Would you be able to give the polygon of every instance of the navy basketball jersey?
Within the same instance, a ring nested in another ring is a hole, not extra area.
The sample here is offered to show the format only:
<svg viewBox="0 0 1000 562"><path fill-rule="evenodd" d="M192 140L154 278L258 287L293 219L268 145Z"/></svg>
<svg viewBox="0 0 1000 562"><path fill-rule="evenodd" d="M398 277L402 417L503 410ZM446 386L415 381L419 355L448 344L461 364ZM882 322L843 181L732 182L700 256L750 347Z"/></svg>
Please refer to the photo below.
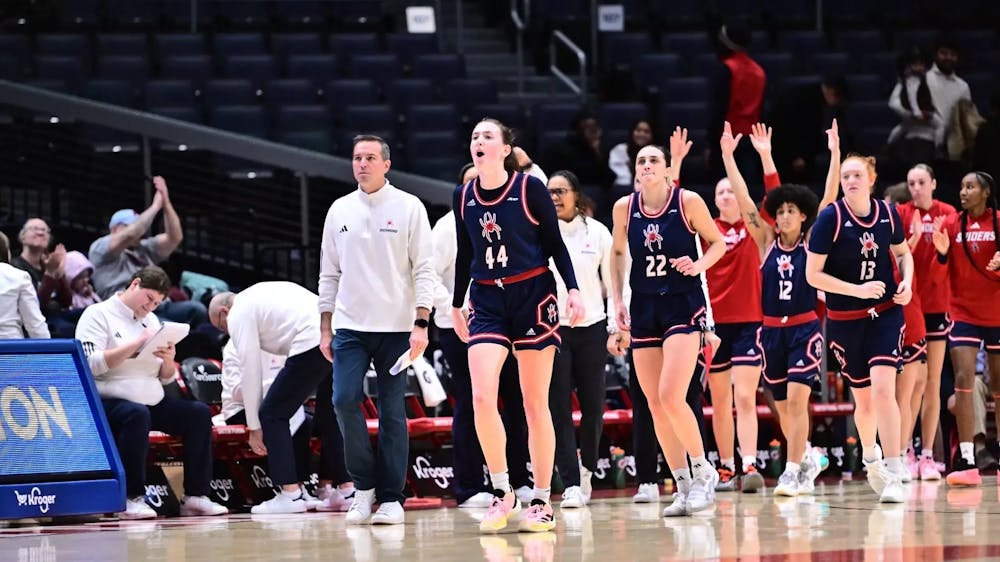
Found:
<svg viewBox="0 0 1000 562"><path fill-rule="evenodd" d="M632 263L630 278L631 291L635 294L680 294L700 289L700 277L682 275L670 266L670 259L688 256L694 261L698 259L694 232L689 226L684 213L682 199L683 189L674 187L665 206L657 214L648 214L642 209L641 192L634 192L629 199L627 234Z"/></svg>
<svg viewBox="0 0 1000 562"><path fill-rule="evenodd" d="M771 245L761 265L762 283L762 308L765 316L774 317L789 317L815 311L817 304L817 291L806 282L806 250L802 239L790 249L783 248L777 239Z"/></svg>
<svg viewBox="0 0 1000 562"><path fill-rule="evenodd" d="M526 195L528 189L546 189L540 180L526 174L513 173L504 187L489 191L483 191L477 178L461 186L460 209L457 209L468 232L473 252L471 271L473 280L497 279L521 273L537 267L548 267L548 258L544 254L538 227L539 222L530 212Z"/></svg>
<svg viewBox="0 0 1000 562"><path fill-rule="evenodd" d="M840 294L828 293L826 302L830 310L841 311L855 311L864 310L891 300L897 287L894 275L894 257L890 246L904 242L904 231L898 213L883 201L871 198L872 211L868 217L859 218L853 214L842 198L824 209L820 214L810 234L809 251L827 255L824 272L844 281L854 284L861 284L871 281L882 281L887 289L881 299L860 299Z"/></svg>

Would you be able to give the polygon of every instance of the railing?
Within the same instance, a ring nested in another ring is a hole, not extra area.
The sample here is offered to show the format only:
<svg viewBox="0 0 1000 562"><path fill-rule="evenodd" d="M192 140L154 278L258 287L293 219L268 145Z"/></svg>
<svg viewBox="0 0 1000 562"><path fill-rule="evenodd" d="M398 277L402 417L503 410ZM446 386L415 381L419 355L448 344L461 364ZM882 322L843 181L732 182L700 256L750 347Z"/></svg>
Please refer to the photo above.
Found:
<svg viewBox="0 0 1000 562"><path fill-rule="evenodd" d="M582 98L586 98L587 94L587 57L583 50L578 47L570 38L560 31L553 31L549 46L549 71L568 87L574 93L578 95ZM567 48L576 56L579 66L579 84L575 83L571 77L558 68L556 58L556 48L558 44L562 44Z"/></svg>
<svg viewBox="0 0 1000 562"><path fill-rule="evenodd" d="M524 35L527 29L527 23L530 17L530 0L523 0L524 4L524 18L519 14L518 0L510 0L510 17L515 30L517 73L518 93L523 95L524 91Z"/></svg>

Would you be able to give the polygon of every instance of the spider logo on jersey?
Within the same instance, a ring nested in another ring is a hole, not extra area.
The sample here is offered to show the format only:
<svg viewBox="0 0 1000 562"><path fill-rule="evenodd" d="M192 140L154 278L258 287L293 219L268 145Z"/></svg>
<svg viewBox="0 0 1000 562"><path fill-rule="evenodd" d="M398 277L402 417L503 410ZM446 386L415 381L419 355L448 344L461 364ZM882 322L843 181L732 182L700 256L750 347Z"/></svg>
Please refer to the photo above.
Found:
<svg viewBox="0 0 1000 562"><path fill-rule="evenodd" d="M787 255L779 255L776 260L777 264L777 269L780 277L784 279L791 276L794 270L794 266L791 262L791 256Z"/></svg>
<svg viewBox="0 0 1000 562"><path fill-rule="evenodd" d="M823 339L819 338L813 341L813 357L817 358L821 358L823 354Z"/></svg>
<svg viewBox="0 0 1000 562"><path fill-rule="evenodd" d="M501 238L501 228L497 223L496 214L487 211L479 221L482 228L482 235L488 242L493 243L492 236L494 233L499 241Z"/></svg>
<svg viewBox="0 0 1000 562"><path fill-rule="evenodd" d="M651 253L652 251L654 242L657 246L657 250L662 250L662 244L663 238L659 232L659 224L650 224L643 230L644 238L644 244Z"/></svg>
<svg viewBox="0 0 1000 562"><path fill-rule="evenodd" d="M547 308L547 313L548 319L550 324L554 324L558 319L558 312L557 307L554 303L550 303Z"/></svg>
<svg viewBox="0 0 1000 562"><path fill-rule="evenodd" d="M861 246L861 252L864 258L873 258L877 256L878 245L875 242L874 235L869 232L864 232L859 239ZM870 252L872 256L868 256Z"/></svg>

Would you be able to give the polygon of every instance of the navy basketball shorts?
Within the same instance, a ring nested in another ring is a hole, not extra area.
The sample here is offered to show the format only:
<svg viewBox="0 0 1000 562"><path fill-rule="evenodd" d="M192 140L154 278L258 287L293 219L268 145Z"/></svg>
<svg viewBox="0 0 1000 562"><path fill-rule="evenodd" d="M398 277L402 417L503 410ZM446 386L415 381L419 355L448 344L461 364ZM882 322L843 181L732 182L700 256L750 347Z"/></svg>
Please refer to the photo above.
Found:
<svg viewBox="0 0 1000 562"><path fill-rule="evenodd" d="M958 321L952 323L950 333L948 337L950 345L954 347L973 347L977 348L984 347L988 354L1000 354L1000 326L995 326L989 327Z"/></svg>
<svg viewBox="0 0 1000 562"><path fill-rule="evenodd" d="M715 352L711 367L710 373L724 372L736 366L760 367L762 363L762 353L760 336L761 322L748 322L746 323L730 323L716 324L715 333L721 340L719 347Z"/></svg>
<svg viewBox="0 0 1000 562"><path fill-rule="evenodd" d="M798 383L810 387L819 378L822 367L824 343L819 320L815 320L795 326L771 327L763 327L761 331L761 342L763 349L763 377L776 402L787 400L787 388L789 383Z"/></svg>
<svg viewBox="0 0 1000 562"><path fill-rule="evenodd" d="M551 270L538 275L515 283L505 284L501 287L473 282L470 289L469 344L492 343L519 350L541 350L553 345L559 347L561 340L559 333L559 314L555 280Z"/></svg>
<svg viewBox="0 0 1000 562"><path fill-rule="evenodd" d="M947 313L925 313L924 315L926 330L926 341L943 341L947 339L950 331L951 321Z"/></svg>
<svg viewBox="0 0 1000 562"><path fill-rule="evenodd" d="M902 307L897 305L880 312L876 317L848 320L827 319L827 334L833 354L840 366L840 371L851 388L866 388L870 386L870 368L877 366L889 366L899 370L901 363L901 357L905 328Z"/></svg>
<svg viewBox="0 0 1000 562"><path fill-rule="evenodd" d="M654 295L633 293L629 309L631 320L631 348L636 349L660 347L667 338L674 335L700 332L703 328L705 317L705 302L703 293L699 287L698 289L678 294L660 294Z"/></svg>
<svg viewBox="0 0 1000 562"><path fill-rule="evenodd" d="M902 365L906 365L914 363L927 363L927 339L922 339L914 343L903 347L902 352Z"/></svg>

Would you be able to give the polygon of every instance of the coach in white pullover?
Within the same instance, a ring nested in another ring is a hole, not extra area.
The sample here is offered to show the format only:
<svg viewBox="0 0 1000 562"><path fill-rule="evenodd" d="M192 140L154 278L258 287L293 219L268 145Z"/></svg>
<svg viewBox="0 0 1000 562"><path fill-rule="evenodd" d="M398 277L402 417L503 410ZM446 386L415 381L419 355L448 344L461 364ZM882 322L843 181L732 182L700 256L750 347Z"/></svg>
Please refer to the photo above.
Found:
<svg viewBox="0 0 1000 562"><path fill-rule="evenodd" d="M269 475L274 484L282 487L282 493L252 509L252 513L300 513L307 510L307 499L302 492L296 468L293 441L289 428L290 419L324 378L331 376L329 363L319 349L320 337L319 320L316 314L317 295L294 283L280 281L258 283L237 294L226 292L213 297L209 309L209 318L213 325L229 334L241 367L243 404L247 427L250 431L250 446L256 453L268 455ZM288 357L263 397L263 352ZM334 416L330 415L317 418L321 433L331 435L339 432Z"/></svg>
<svg viewBox="0 0 1000 562"><path fill-rule="evenodd" d="M426 210L419 199L392 186L385 177L391 165L388 145L378 136L360 135L354 138L352 165L359 189L335 201L328 211L323 230L319 282L319 308L322 334L321 349L333 363L334 380L333 401L344 439L347 467L357 490L346 520L349 525L367 522L376 499L381 506L370 521L375 524L402 524L405 517L402 506L408 456L408 437L404 403L405 377L390 375L390 369L407 350L411 359L423 353L428 341L427 330L436 284L430 228ZM377 375L379 426L378 458L373 454L362 409L364 374L373 361Z"/></svg>
<svg viewBox="0 0 1000 562"><path fill-rule="evenodd" d="M212 428L209 407L201 402L165 397L163 386L174 380L176 369L174 362L174 342L153 351L152 357L136 353L159 328L161 324L153 312L165 297L170 286L169 278L160 267L148 266L135 272L125 290L112 295L108 300L86 307L76 327L76 337L82 345L125 471L127 503L121 518L134 519L156 518L157 514L145 502L145 482L150 430L162 431L182 438L184 454L184 489L186 497L182 499L181 515L218 515L227 513L227 509L208 500L212 470L211 442Z"/></svg>

